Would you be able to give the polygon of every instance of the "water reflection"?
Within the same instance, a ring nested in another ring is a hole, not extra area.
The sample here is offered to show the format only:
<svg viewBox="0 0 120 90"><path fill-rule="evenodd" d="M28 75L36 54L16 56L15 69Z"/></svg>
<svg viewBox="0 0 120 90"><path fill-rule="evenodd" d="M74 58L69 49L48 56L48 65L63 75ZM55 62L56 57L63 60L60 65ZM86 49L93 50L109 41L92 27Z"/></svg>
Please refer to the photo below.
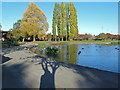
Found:
<svg viewBox="0 0 120 90"><path fill-rule="evenodd" d="M61 61L73 64L76 64L77 50L77 45L71 44L69 45L60 45L58 46L59 50L59 54L58 59Z"/></svg>
<svg viewBox="0 0 120 90"><path fill-rule="evenodd" d="M118 72L118 50L114 49L117 47L118 49L118 46L104 46L93 44L77 45L79 44L70 44L68 45L62 45L56 46L59 48L59 52L58 59L61 61L69 63L74 64L90 67L91 67L103 70L114 72ZM77 53L81 52L80 53L80 54Z"/></svg>
<svg viewBox="0 0 120 90"><path fill-rule="evenodd" d="M75 64L83 66L91 67L103 70L114 72L118 72L118 51L120 51L114 48L119 48L119 46L103 46L95 44L80 44L82 45L76 44L69 44L67 45L59 45L55 46L57 47L59 51L57 59L60 61L62 61L68 63ZM80 54L77 53L81 52L80 53Z"/></svg>

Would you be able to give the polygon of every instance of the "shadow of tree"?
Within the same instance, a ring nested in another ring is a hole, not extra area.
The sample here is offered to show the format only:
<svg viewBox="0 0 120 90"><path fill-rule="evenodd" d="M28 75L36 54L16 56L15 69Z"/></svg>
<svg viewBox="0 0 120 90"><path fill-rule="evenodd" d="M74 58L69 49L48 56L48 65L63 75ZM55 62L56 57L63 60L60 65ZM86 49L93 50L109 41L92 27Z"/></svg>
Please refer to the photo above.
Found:
<svg viewBox="0 0 120 90"><path fill-rule="evenodd" d="M40 75L40 85L38 89L40 90L45 89L45 90L49 88L54 90L56 89L55 84L55 74L58 68L62 66L63 67L70 68L68 69L73 69L72 72L79 74L80 77L77 79L75 83L80 87L85 88L95 88L93 87L102 88L111 87L111 88L115 87L115 89L118 85L118 81L117 74L113 74L109 72L105 72L96 70L91 68L84 67L76 65L64 63L65 62L59 62L55 60L51 59L49 60L48 58L42 57L40 55L40 57L36 55L37 56L31 57L27 57L30 58L43 58L37 62L39 62L38 65L41 65L42 69L43 69L44 73L43 75ZM2 82L3 88L29 88L32 83L29 85L23 81L28 73L25 74L24 70L28 67L27 66L25 63L20 63L22 64L7 65L3 65L2 68L2 75L3 77ZM66 79L62 81L67 81L64 83L68 83L67 78L64 78ZM62 76L61 78L63 79ZM69 88L68 86L67 88Z"/></svg>
<svg viewBox="0 0 120 90"><path fill-rule="evenodd" d="M54 60L55 61L51 60L47 60L46 58L43 58L41 62L42 63L38 63L41 64L43 71L44 69L44 74L41 76L40 81L40 90L46 88L52 88L52 90L55 90L55 73L56 71L59 67L59 63L58 62Z"/></svg>
<svg viewBox="0 0 120 90"><path fill-rule="evenodd" d="M3 55L2 56L2 61L0 61L0 63L3 63L8 61L12 59L12 58L7 57ZM0 56L1 58L1 54Z"/></svg>
<svg viewBox="0 0 120 90"><path fill-rule="evenodd" d="M12 88L29 88L29 86L28 86L24 83L24 79L25 73L23 72L26 67L27 69L27 65L26 65L22 63L22 64L7 65L2 65L2 87L4 90Z"/></svg>

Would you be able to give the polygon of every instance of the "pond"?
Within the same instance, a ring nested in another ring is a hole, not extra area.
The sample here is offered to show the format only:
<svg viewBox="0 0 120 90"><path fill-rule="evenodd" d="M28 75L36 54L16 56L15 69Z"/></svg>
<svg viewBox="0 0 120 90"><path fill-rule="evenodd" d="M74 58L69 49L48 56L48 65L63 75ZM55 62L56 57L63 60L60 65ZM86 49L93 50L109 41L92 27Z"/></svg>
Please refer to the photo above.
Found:
<svg viewBox="0 0 120 90"><path fill-rule="evenodd" d="M68 63L75 64L83 66L90 67L98 69L107 71L114 72L120 73L120 72L118 72L118 52L119 50L115 49L120 47L120 46L104 46L96 44L79 44L81 45L77 44L69 44L67 45L57 45L56 47L59 49L58 60L61 61Z"/></svg>

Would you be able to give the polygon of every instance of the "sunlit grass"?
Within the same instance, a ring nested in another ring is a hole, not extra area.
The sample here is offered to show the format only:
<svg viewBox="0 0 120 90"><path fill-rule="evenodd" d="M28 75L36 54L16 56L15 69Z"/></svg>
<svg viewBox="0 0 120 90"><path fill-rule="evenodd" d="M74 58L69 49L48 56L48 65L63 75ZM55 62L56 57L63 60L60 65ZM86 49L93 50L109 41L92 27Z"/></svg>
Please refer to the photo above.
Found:
<svg viewBox="0 0 120 90"><path fill-rule="evenodd" d="M70 43L83 44L100 44L106 42L111 42L109 43L114 42L120 42L120 40L104 40L100 41L90 40L86 40L82 41L39 41L29 42L31 43L35 43L39 44L43 43L46 44L55 43L59 43L63 45L69 44Z"/></svg>

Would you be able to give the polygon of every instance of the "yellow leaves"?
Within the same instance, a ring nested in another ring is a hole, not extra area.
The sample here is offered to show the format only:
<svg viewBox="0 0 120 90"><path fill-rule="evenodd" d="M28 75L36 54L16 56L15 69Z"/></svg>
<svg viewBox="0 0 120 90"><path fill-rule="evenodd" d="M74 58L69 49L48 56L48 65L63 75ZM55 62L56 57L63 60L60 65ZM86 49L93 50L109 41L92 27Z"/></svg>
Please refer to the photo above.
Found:
<svg viewBox="0 0 120 90"><path fill-rule="evenodd" d="M28 7L26 11L24 12L21 25L21 30L25 33L26 33L31 36L32 35L36 36L36 35L40 36L44 34L45 34L46 30L47 31L49 26L47 20L46 22L46 17L44 13L35 3L31 2Z"/></svg>

